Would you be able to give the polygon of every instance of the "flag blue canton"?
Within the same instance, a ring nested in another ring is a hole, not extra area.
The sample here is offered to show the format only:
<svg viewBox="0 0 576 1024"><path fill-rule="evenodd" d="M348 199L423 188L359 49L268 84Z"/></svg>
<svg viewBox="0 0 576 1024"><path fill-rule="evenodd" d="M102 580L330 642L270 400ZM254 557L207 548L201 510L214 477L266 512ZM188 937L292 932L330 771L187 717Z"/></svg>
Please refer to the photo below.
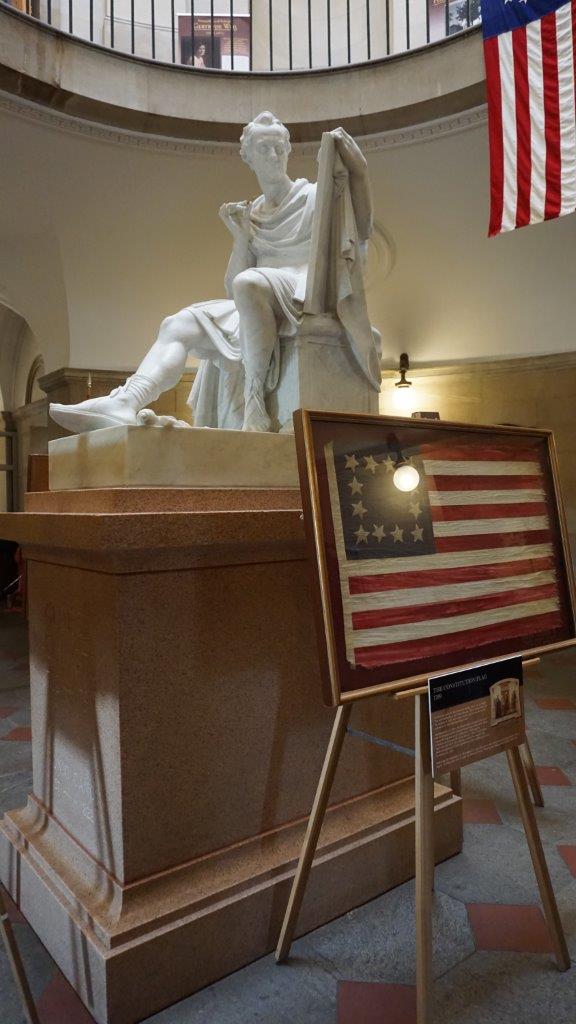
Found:
<svg viewBox="0 0 576 1024"><path fill-rule="evenodd" d="M344 540L347 558L357 560L413 556L435 553L433 525L423 463L417 448L401 453L418 472L420 479L418 486L411 492L401 492L392 481L400 453L386 445L375 447L352 450L334 447L334 457Z"/></svg>
<svg viewBox="0 0 576 1024"><path fill-rule="evenodd" d="M484 39L488 39L516 29L539 19L565 5L567 0L482 0L481 7L483 35Z"/></svg>

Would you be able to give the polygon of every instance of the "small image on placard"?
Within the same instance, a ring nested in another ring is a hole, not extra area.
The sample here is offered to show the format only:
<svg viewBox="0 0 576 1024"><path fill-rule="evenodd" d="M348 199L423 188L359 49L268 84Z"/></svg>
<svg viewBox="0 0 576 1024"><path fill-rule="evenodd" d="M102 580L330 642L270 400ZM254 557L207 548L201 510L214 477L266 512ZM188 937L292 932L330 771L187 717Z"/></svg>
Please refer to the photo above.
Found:
<svg viewBox="0 0 576 1024"><path fill-rule="evenodd" d="M490 710L491 726L497 726L508 720L521 717L520 683L516 678L506 678L494 683L490 688Z"/></svg>
<svg viewBox="0 0 576 1024"><path fill-rule="evenodd" d="M438 776L503 751L524 741L525 735L522 689L522 658L516 657L473 667L463 671L429 679L429 691L433 774Z"/></svg>

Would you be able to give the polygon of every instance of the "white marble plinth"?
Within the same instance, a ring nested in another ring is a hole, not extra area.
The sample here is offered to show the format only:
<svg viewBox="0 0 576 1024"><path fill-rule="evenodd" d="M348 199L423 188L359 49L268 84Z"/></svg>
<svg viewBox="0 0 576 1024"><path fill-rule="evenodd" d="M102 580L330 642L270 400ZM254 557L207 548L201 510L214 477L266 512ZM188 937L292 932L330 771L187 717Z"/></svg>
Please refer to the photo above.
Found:
<svg viewBox="0 0 576 1024"><path fill-rule="evenodd" d="M216 429L175 429L153 426L117 426L60 438L49 443L50 487L52 491L118 487L222 487L295 488L299 486L295 446L293 435Z"/></svg>

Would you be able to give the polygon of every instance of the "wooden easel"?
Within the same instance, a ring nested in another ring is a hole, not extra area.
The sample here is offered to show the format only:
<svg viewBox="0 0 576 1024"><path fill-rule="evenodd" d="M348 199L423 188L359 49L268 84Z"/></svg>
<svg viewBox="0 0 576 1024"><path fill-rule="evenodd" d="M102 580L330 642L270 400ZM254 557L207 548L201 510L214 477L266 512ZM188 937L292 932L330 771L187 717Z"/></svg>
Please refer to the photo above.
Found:
<svg viewBox="0 0 576 1024"><path fill-rule="evenodd" d="M394 699L414 698L415 702L415 748L413 752L415 759L415 852L417 1024L432 1024L433 973L432 968L432 916L434 865L433 821L434 809L434 781L432 770L428 687L421 686L395 692ZM284 962L289 954L300 909L310 872L352 708L350 701L338 707L285 915L276 952L276 963ZM507 749L507 758L557 963L561 972L570 969L570 958L542 846L523 761L528 755L533 769L531 754L522 753L520 745ZM387 741L374 737L366 737L382 745L388 745Z"/></svg>
<svg viewBox="0 0 576 1024"><path fill-rule="evenodd" d="M11 924L5 905L1 888L0 890L0 930L15 982L18 990L27 1024L41 1024L39 1019Z"/></svg>

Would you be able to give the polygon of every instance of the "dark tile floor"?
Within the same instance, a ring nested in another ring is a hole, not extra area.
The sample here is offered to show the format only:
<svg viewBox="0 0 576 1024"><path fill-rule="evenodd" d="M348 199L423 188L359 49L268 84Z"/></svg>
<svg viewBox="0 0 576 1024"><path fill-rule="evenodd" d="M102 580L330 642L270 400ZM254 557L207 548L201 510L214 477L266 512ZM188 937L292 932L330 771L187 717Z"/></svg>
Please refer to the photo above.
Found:
<svg viewBox="0 0 576 1024"><path fill-rule="evenodd" d="M576 1024L576 969L559 974L553 960L531 864L504 755L477 764L463 772L465 836L463 853L437 868L434 916L436 994L435 1020L447 1024ZM146 1024L415 1024L414 959L414 886L409 882L295 942L290 963L278 968L268 956L151 1018ZM576 964L576 653L551 655L527 678L526 703L529 735L546 803L537 813L550 870L573 960ZM0 627L0 811L22 805L31 786L31 765L25 635L15 614ZM92 1020L18 911L11 906L15 930L31 980L42 1024L89 1024ZM0 953L0 1021L4 1024L24 1024L5 956Z"/></svg>

